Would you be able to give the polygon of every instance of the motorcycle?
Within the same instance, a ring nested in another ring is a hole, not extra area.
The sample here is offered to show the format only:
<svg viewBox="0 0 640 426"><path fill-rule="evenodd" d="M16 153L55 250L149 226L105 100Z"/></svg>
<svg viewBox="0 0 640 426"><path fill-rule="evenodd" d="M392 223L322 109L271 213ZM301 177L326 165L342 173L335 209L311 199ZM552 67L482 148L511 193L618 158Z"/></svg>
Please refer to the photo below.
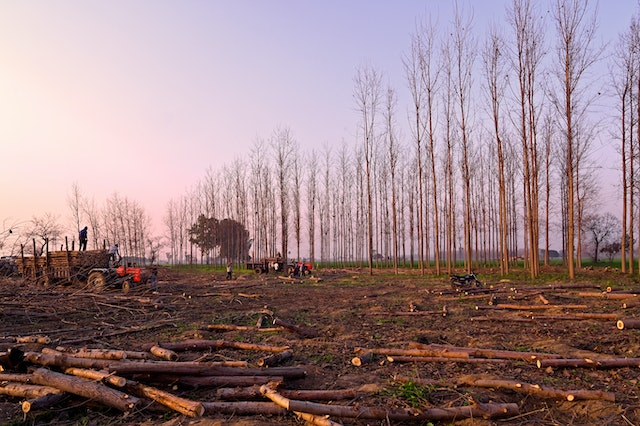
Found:
<svg viewBox="0 0 640 426"><path fill-rule="evenodd" d="M483 283L478 279L474 272L466 275L458 275L452 274L450 277L451 287L455 290L466 288L471 288L475 287L478 288L483 287Z"/></svg>

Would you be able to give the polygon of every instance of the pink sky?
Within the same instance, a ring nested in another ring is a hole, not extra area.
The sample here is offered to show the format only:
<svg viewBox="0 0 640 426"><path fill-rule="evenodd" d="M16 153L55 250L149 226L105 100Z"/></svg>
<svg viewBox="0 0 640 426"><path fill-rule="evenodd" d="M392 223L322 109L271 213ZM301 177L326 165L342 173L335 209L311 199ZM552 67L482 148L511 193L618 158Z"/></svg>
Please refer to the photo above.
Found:
<svg viewBox="0 0 640 426"><path fill-rule="evenodd" d="M158 234L162 233L161 222L169 199L178 197L205 175L207 167L220 168L238 158L245 158L256 138L267 139L278 126L287 126L304 149L352 143L357 122L352 95L356 67L367 62L382 70L404 100L407 91L400 57L409 50L409 39L417 21L431 13L446 25L451 21L451 1L278 1L175 1L9 0L0 2L0 142L3 162L0 168L0 224L27 220L48 212L58 214L65 224L68 216L67 197L74 182L99 204L115 192L139 202L153 218ZM636 0L611 0L599 6L602 41L614 42L638 8ZM489 17L501 18L508 0L461 2L475 9L475 26L479 36L484 35ZM407 104L400 103L401 117Z"/></svg>

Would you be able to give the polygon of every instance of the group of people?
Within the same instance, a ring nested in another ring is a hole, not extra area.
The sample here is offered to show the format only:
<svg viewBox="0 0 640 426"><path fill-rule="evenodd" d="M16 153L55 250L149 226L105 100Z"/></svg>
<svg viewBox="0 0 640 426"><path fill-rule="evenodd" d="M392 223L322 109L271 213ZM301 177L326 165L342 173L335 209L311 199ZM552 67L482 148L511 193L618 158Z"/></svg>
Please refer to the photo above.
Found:
<svg viewBox="0 0 640 426"><path fill-rule="evenodd" d="M121 259L119 251L119 246L117 243L109 247L108 253L110 265L118 263ZM86 226L79 231L79 251L86 251L87 247L88 237L88 227Z"/></svg>

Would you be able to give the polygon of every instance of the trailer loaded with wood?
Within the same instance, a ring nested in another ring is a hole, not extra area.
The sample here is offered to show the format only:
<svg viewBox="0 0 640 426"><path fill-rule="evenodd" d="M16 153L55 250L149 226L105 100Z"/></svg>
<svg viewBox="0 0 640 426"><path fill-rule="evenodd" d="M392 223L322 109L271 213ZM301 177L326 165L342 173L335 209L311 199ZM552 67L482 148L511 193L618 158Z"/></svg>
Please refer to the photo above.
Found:
<svg viewBox="0 0 640 426"><path fill-rule="evenodd" d="M148 271L144 268L133 266L123 266L110 264L108 250L95 250L79 251L71 250L51 251L46 250L41 256L25 256L23 252L15 261L19 272L23 278L44 286L57 284L68 285L87 285L91 290L100 292L108 288L117 288L126 293L135 285L146 283L149 277Z"/></svg>

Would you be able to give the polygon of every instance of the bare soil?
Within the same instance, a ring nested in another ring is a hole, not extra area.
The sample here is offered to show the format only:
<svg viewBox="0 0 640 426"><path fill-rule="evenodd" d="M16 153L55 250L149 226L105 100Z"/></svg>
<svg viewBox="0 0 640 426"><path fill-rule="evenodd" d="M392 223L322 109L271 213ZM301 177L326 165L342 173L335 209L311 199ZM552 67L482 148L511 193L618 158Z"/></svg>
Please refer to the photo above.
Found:
<svg viewBox="0 0 640 426"><path fill-rule="evenodd" d="M20 279L0 278L0 343L0 353L17 344L6 341L10 336L47 335L53 340L47 347L93 348L139 350L149 343L176 342L197 338L290 347L295 355L281 366L305 366L307 377L286 382L283 386L289 389L344 389L372 383L385 387L382 392L332 404L383 408L400 407L426 408L463 406L477 402L516 403L519 408L519 416L500 420L466 419L432 424L579 425L640 425L638 368L593 369L579 368L538 368L535 362L515 361L476 364L453 362L390 362L381 355L372 363L357 367L351 364L356 348L409 348L410 342L515 351L555 353L567 358L609 358L640 357L639 330L617 328L615 319L557 319L575 313L615 313L617 318L640 318L640 307L623 309L624 300L603 297L607 285L615 291L638 289L636 279L615 271L583 271L575 282L592 288L562 288L563 280L533 284L524 279L502 282L488 271L480 271L479 276L492 291L477 293L452 291L447 277L420 276L419 272L404 270L397 275L388 270L370 275L367 270L322 269L315 274L319 281L307 278L290 282L274 276L242 272L227 282L224 273L183 272L160 269L158 294L142 286L125 295L116 290L99 293L71 286L37 287ZM74 399L46 410L22 415L19 398L0 396L0 424L105 425L163 424L168 425L269 425L304 424L293 413L282 416L205 413L204 418L192 419L174 412L156 413L143 410L125 416L116 410ZM459 378L469 375L528 383L561 390L597 390L615 393L615 402L596 400L571 401L544 398L510 390L455 385ZM208 324L255 325L261 316L269 321L277 318L317 332L317 337L303 337L287 329L268 333L256 330L208 331ZM257 351L226 350L179 354L182 360L245 360L254 368L258 359L268 354ZM216 401L216 388L157 387L197 401ZM396 422L385 419L331 419L346 425L430 424L410 421ZM437 385L418 388L422 391L412 395L395 378L433 379ZM495 309L498 303L525 306L555 306L547 309ZM26 351L41 351L43 344L17 345ZM413 310L434 314L400 315ZM566 305L585 305L567 310ZM440 314L446 305L447 316Z"/></svg>

